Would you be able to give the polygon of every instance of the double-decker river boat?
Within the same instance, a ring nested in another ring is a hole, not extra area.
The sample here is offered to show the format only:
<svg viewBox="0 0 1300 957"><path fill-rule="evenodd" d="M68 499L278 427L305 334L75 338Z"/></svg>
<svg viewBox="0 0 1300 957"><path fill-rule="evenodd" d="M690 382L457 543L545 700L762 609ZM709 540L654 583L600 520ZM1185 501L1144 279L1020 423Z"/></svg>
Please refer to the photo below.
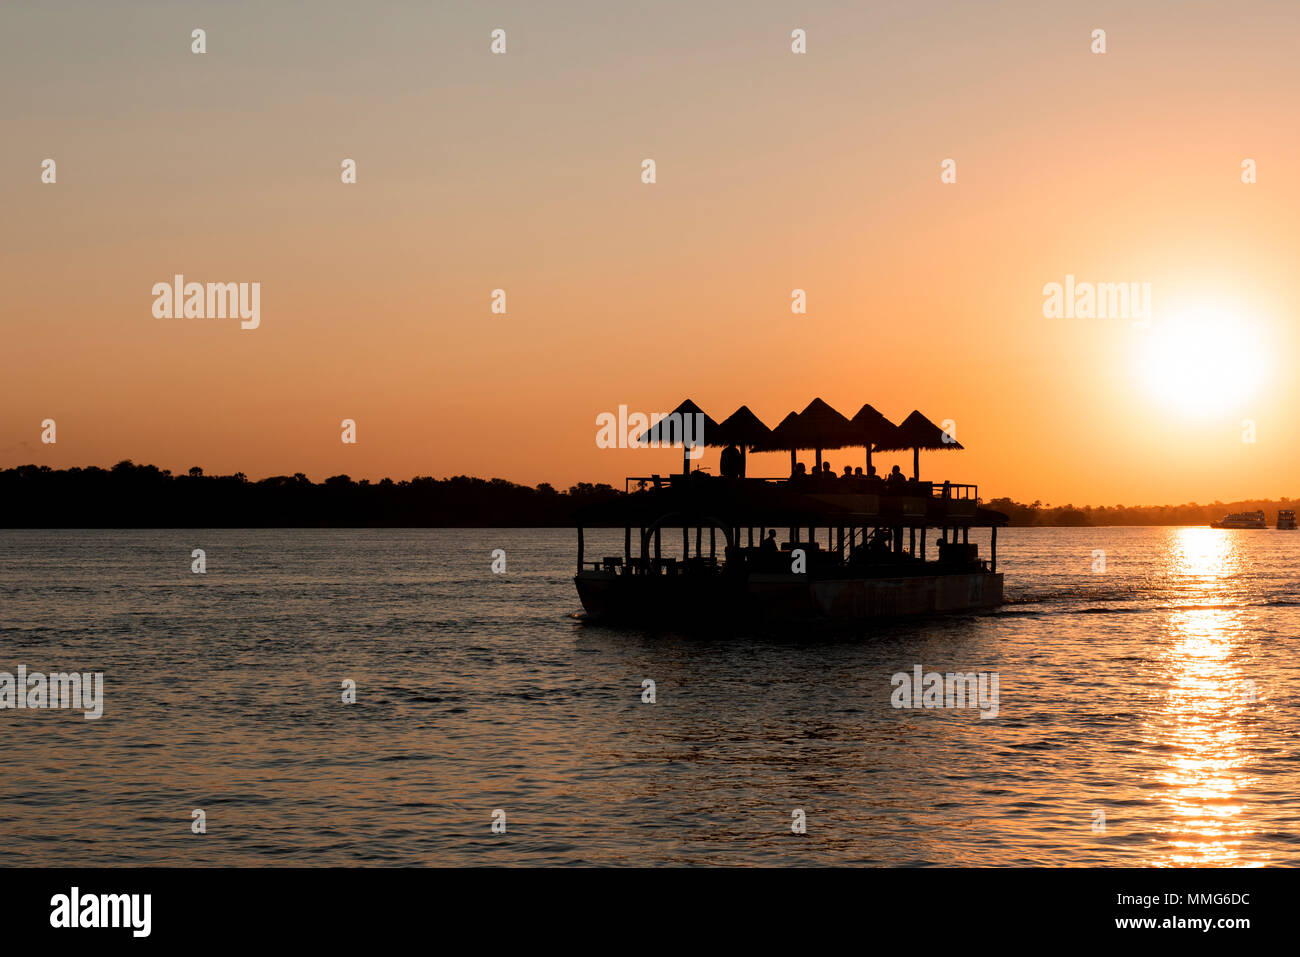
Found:
<svg viewBox="0 0 1300 957"><path fill-rule="evenodd" d="M994 608L1003 602L1003 575L996 571L997 529L1007 523L1006 515L980 506L976 486L827 475L770 479L711 476L698 471L677 475L627 480L641 487L618 499L590 507L579 514L576 587L588 618L640 624L656 620L683 622L704 618L743 621L806 620L857 620L978 611ZM623 528L623 553L589 558L584 547L586 528ZM989 529L989 556L983 560L970 537L971 529ZM664 541L679 536L682 549L673 557L664 556ZM926 541L936 529L939 537L932 550Z"/></svg>

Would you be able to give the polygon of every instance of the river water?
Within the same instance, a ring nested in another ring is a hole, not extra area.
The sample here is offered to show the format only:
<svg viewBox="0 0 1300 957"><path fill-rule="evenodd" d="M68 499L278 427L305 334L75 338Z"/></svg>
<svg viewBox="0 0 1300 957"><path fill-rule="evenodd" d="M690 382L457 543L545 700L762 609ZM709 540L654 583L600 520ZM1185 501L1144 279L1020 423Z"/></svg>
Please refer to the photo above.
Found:
<svg viewBox="0 0 1300 957"><path fill-rule="evenodd" d="M103 717L87 721L80 710L0 710L0 832L7 865L411 865L728 864L1249 866L1300 863L1297 636L1300 632L1300 532L1159 528L1005 529L997 545L1009 604L997 612L823 634L794 628L747 636L613 630L582 621L572 579L576 536L566 530L0 530L0 672L103 672ZM896 709L892 677L922 671L997 674L997 717L969 708ZM587 533L587 557L622 553L622 531ZM192 572L194 548L205 550L206 573ZM505 551L505 572L492 572L494 549ZM343 703L345 682L355 682L356 703ZM202 810L207 833L192 833L196 810Z"/></svg>

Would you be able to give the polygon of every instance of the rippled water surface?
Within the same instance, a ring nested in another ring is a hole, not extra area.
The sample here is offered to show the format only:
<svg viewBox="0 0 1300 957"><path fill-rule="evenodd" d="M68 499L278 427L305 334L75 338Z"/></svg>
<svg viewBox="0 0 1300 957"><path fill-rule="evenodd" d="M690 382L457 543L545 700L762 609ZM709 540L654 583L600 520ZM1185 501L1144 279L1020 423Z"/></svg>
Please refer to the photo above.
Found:
<svg viewBox="0 0 1300 957"><path fill-rule="evenodd" d="M107 704L98 722L67 711L0 710L0 833L8 865L504 864L1255 865L1300 863L1297 635L1300 631L1300 532L1181 529L1008 529L997 544L1010 602L999 612L830 634L791 630L746 637L616 631L582 622L572 583L575 534L561 530L426 530L0 531L0 671L103 671ZM998 672L1001 713L988 721L972 710L895 710L891 674L924 670ZM588 555L621 553L621 532L588 534ZM192 548L206 549L207 574L190 573ZM206 811L207 834L191 834L191 811ZM792 810L806 811L807 834L791 833ZM491 574L493 548L507 553L506 574ZM356 681L357 704L341 703L343 680ZM507 834L491 833L493 810L506 811ZM656 703L641 702L645 678L656 682Z"/></svg>

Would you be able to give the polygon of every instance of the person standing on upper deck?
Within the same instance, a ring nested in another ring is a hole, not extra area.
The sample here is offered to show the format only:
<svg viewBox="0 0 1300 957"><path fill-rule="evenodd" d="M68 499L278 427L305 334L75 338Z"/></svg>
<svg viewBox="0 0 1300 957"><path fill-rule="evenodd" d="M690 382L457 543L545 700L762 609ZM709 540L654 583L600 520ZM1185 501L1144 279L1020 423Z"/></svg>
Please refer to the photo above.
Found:
<svg viewBox="0 0 1300 957"><path fill-rule="evenodd" d="M719 470L722 477L727 478L737 478L742 477L740 450L733 444L724 448L720 456Z"/></svg>

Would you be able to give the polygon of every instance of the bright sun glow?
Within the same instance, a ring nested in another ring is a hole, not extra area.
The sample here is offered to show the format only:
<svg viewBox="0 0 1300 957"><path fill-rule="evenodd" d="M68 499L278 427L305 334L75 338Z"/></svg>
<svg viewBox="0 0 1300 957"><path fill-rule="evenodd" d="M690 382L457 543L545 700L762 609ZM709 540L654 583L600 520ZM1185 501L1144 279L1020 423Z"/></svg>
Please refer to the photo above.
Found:
<svg viewBox="0 0 1300 957"><path fill-rule="evenodd" d="M1153 396L1176 412L1201 415L1239 412L1243 403L1255 396L1266 371L1267 357L1250 325L1227 314L1185 313L1167 321L1154 323L1148 330L1141 356L1141 375Z"/></svg>

